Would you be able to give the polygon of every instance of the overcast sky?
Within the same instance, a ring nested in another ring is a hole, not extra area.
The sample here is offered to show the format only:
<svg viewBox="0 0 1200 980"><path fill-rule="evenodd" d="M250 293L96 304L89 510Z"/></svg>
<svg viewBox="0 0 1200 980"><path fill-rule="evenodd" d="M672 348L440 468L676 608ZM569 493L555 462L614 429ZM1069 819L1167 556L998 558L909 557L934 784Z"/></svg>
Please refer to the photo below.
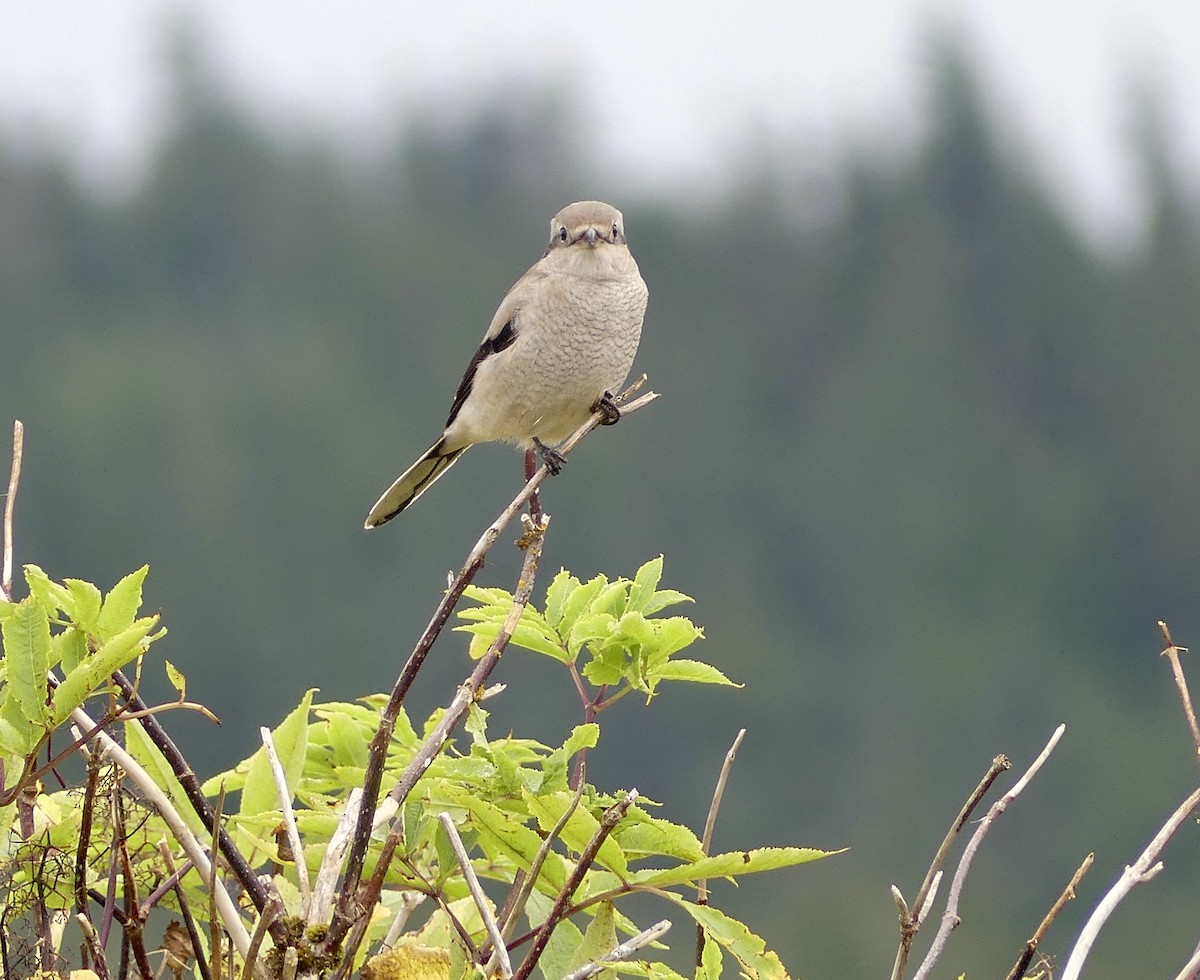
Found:
<svg viewBox="0 0 1200 980"><path fill-rule="evenodd" d="M1006 118L1013 119L1040 169L1052 179L1092 231L1111 237L1138 224L1133 172L1126 152L1130 80L1142 76L1159 83L1191 173L1200 171L1200 1L1187 0L746 0L720 4L706 0L446 0L438 4L380 0L103 0L16 0L0 5L0 123L8 131L64 141L76 149L92 175L132 173L162 118L161 25L172 10L190 9L215 58L258 111L289 124L322 120L350 141L366 141L404 105L436 105L452 115L468 111L499 88L548 81L568 86L580 97L579 137L604 165L656 188L705 185L736 161L738 144L767 133L794 140L818 159L844 139L909 142L919 126L921 95L928 68L922 41L938 20L958 26L983 68L990 98Z"/></svg>

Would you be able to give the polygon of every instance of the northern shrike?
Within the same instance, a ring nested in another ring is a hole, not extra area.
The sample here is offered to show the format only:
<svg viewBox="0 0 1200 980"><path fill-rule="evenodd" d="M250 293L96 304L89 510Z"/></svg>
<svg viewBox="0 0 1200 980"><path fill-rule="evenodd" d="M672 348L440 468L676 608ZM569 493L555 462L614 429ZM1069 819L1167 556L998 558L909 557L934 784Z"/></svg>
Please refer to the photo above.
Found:
<svg viewBox="0 0 1200 980"><path fill-rule="evenodd" d="M638 347L648 293L626 241L622 214L603 202L587 201L567 205L550 222L550 241L543 257L514 284L500 305L456 392L443 435L387 489L366 517L365 528L380 526L409 506L473 444L508 440L527 450L536 447L553 471L562 460L552 449L598 409L605 413L605 425L616 421L620 414L610 397L626 379Z"/></svg>

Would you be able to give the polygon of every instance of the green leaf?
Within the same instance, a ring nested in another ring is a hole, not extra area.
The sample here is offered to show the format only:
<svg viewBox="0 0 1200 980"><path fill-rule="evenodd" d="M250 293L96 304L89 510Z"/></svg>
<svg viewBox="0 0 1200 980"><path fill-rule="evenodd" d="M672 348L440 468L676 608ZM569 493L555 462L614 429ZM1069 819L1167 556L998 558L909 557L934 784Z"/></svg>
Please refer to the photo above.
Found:
<svg viewBox="0 0 1200 980"><path fill-rule="evenodd" d="M582 941L576 949L568 968L573 971L609 953L618 944L613 905L609 902L604 902L599 904L594 917L585 931Z"/></svg>
<svg viewBox="0 0 1200 980"><path fill-rule="evenodd" d="M120 580L109 592L105 598L96 621L95 632L100 639L105 640L118 634L127 629L133 622L142 602L142 585L149 568L148 564L143 566Z"/></svg>
<svg viewBox="0 0 1200 980"><path fill-rule="evenodd" d="M186 676L168 660L164 660L164 666L170 683L178 693L180 701L186 700Z"/></svg>
<svg viewBox="0 0 1200 980"><path fill-rule="evenodd" d="M110 675L144 652L145 646L163 633L147 640L147 636L158 623L159 617L155 615L138 620L104 644L95 654L85 659L65 677L54 693L53 700L53 725L59 725L101 685L105 684Z"/></svg>
<svg viewBox="0 0 1200 980"><path fill-rule="evenodd" d="M545 980L560 980L570 972L570 967L575 951L583 943L583 935L575 924L569 919L564 919L556 925L537 965ZM544 922L549 913L553 899L533 892L526 908L532 925L539 925Z"/></svg>
<svg viewBox="0 0 1200 980"><path fill-rule="evenodd" d="M644 615L650 616L666 607L677 604L694 602L693 598L681 592L669 589L655 592L646 602L642 611Z"/></svg>
<svg viewBox="0 0 1200 980"><path fill-rule="evenodd" d="M285 777L288 790L294 794L302 772L307 751L308 719L312 699L317 689L313 688L306 691L300 702L272 732L272 737ZM239 815L248 816L280 809L281 804L265 748L261 747L251 757L245 783L242 788Z"/></svg>
<svg viewBox="0 0 1200 980"><path fill-rule="evenodd" d="M71 594L66 587L51 580L42 569L35 565L24 565L24 576L31 596L42 606L48 617L54 616L59 610L69 609L73 604Z"/></svg>
<svg viewBox="0 0 1200 980"><path fill-rule="evenodd" d="M49 667L50 641L49 616L42 602L33 595L31 590L31 595L17 604L11 614L0 624L7 670L7 697L14 699L22 717L37 729L36 736L40 739L41 731L47 727L51 714L47 706L47 674Z"/></svg>
<svg viewBox="0 0 1200 980"><path fill-rule="evenodd" d="M566 637L573 631L576 620L589 608L592 601L607 584L607 578L602 575L597 575L586 583L577 585L565 599L560 620L555 626L561 637Z"/></svg>
<svg viewBox="0 0 1200 980"><path fill-rule="evenodd" d="M789 980L788 975L777 955L766 948L765 942L742 923L711 906L702 906L679 898L666 893L668 897L688 912L697 923L704 929L707 941L716 941L737 960L745 976L751 980Z"/></svg>
<svg viewBox="0 0 1200 980"><path fill-rule="evenodd" d="M687 659L677 659L668 661L651 669L649 673L650 679L654 682L669 680L730 686L739 688L744 686L731 680L715 667L706 663Z"/></svg>
<svg viewBox="0 0 1200 980"><path fill-rule="evenodd" d="M566 811L574 798L571 792L562 792L535 795L526 791L523 797L531 813L535 815L543 831L550 831ZM582 805L575 808L561 833L561 838L566 846L577 853L582 852L599 827L599 821ZM601 845L596 860L598 865L606 868L624 877L628 872L627 859L618 842L610 834Z"/></svg>
<svg viewBox="0 0 1200 980"><path fill-rule="evenodd" d="M654 594L656 588L661 578L663 567L663 556L661 555L643 564L638 570L630 586L627 609L644 613L645 606Z"/></svg>
<svg viewBox="0 0 1200 980"><path fill-rule="evenodd" d="M579 580L564 569L560 569L548 588L546 593L545 610L545 619L553 627L558 627L562 620L565 603L570 595L580 584Z"/></svg>
<svg viewBox="0 0 1200 980"><path fill-rule="evenodd" d="M83 632L93 632L101 609L102 602L100 590L93 584L82 580L68 578L63 581L72 600L72 608L68 610L72 621Z"/></svg>
<svg viewBox="0 0 1200 980"><path fill-rule="evenodd" d="M80 629L70 627L65 630L52 636L51 641L51 667L60 667L64 674L70 673L87 657L86 637Z"/></svg>
<svg viewBox="0 0 1200 980"><path fill-rule="evenodd" d="M657 635L655 650L655 658L664 659L704 637L703 631L688 619L684 617L670 617L653 620Z"/></svg>
<svg viewBox="0 0 1200 980"><path fill-rule="evenodd" d="M701 955L701 963L697 970L696 980L721 980L723 961L721 946L718 942L705 941Z"/></svg>
<svg viewBox="0 0 1200 980"><path fill-rule="evenodd" d="M640 885L661 888L681 884L691 884L698 880L721 877L730 878L746 874L779 869L806 863L842 853L844 851L826 851L809 848L781 847L722 853L668 869L643 869L635 873L631 879Z"/></svg>
<svg viewBox="0 0 1200 980"><path fill-rule="evenodd" d="M701 842L689 828L664 819L653 817L635 805L629 812L627 819L612 832L628 857L633 860L655 857L669 857L692 863L703 858L704 854Z"/></svg>

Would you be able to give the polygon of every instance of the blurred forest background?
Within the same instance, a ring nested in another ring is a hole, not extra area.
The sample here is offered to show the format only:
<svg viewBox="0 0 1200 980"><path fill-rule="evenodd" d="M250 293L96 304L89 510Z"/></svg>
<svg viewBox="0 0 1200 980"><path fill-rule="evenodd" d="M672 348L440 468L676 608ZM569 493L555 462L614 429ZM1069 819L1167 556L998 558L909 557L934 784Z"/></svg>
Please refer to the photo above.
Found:
<svg viewBox="0 0 1200 980"><path fill-rule="evenodd" d="M1200 646L1200 450L1200 220L1152 92L1131 100L1135 155L1152 215L1143 240L1106 250L1087 239L1029 166L1018 128L991 112L965 47L942 35L931 41L925 136L907 150L860 139L830 171L807 166L802 145L747 148L744 175L721 197L647 199L608 179L571 145L569 99L497 96L494 107L455 127L430 114L399 132L387 152L364 160L320 135L280 131L245 111L195 45L181 47L173 72L174 123L144 178L118 197L89 190L64 152L0 144L0 416L27 424L25 473L17 513L17 560L106 585L149 561L148 605L162 608L172 635L158 649L189 675L189 693L222 716L220 730L179 713L166 720L203 775L254 751L257 725L276 722L310 686L337 700L388 689L446 578L520 483L520 456L507 447L480 447L400 521L368 535L361 518L380 490L436 436L461 372L505 289L542 251L549 216L568 201L597 196L619 205L652 296L638 368L664 396L654 407L590 438L543 497L552 522L541 587L562 564L581 576L626 574L664 552L667 585L691 593L708 638L697 653L746 685L744 691L668 688L649 711L629 698L608 719L588 776L603 787L633 786L699 828L723 753L741 725L749 728L716 831L718 848L791 843L852 850L820 864L750 881L719 901L745 917L803 978L886 976L897 938L892 882L911 896L947 825L994 755L1005 751L1021 771L1061 720L1068 735L1041 775L991 835L970 879L943 975L1000 976L1080 860L1095 849L1097 864L1043 947L1061 953L1096 900L1195 783L1196 770L1154 620ZM1124 903L1092 957L1091 979L1173 975L1192 951L1200 908L1194 825L1165 853L1166 871ZM513 651L501 669L508 691L490 704L495 728L558 741L580 715L570 683L547 662ZM466 669L465 638L444 635L409 707L419 717L445 701ZM511 588L519 559L501 547L480 582Z"/></svg>

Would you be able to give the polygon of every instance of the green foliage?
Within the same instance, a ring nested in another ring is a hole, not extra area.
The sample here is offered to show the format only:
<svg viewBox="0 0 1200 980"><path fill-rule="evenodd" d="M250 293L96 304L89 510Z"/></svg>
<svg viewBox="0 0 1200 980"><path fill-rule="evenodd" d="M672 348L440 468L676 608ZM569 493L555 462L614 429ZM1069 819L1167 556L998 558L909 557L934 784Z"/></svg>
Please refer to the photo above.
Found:
<svg viewBox="0 0 1200 980"><path fill-rule="evenodd" d="M653 698L661 681L680 681L737 686L718 669L706 663L674 656L703 636L704 632L685 617L650 618L671 605L694 601L677 590L657 590L664 562L661 556L642 565L633 579L619 578L611 582L601 573L585 583L561 569L547 589L544 612L539 613L532 604L525 608L510 643L544 655L571 667L592 684L604 688L618 688L606 704L634 690ZM458 613L471 624L455 628L472 634L470 653L480 658L495 639L512 605L512 594L502 589L470 586L463 595L481 604Z"/></svg>
<svg viewBox="0 0 1200 980"><path fill-rule="evenodd" d="M166 634L157 615L135 618L142 602L142 583L149 568L145 566L120 580L104 598L94 585L74 579L54 583L38 566L29 565L24 568L29 595L17 603L0 603L0 629L4 643L0 663L0 761L7 778L28 768L35 754L52 731L66 723L72 712L91 697L109 690L109 676L141 657L150 645ZM50 670L63 676L52 689L47 680ZM11 800L16 783L4 786L6 796Z"/></svg>

